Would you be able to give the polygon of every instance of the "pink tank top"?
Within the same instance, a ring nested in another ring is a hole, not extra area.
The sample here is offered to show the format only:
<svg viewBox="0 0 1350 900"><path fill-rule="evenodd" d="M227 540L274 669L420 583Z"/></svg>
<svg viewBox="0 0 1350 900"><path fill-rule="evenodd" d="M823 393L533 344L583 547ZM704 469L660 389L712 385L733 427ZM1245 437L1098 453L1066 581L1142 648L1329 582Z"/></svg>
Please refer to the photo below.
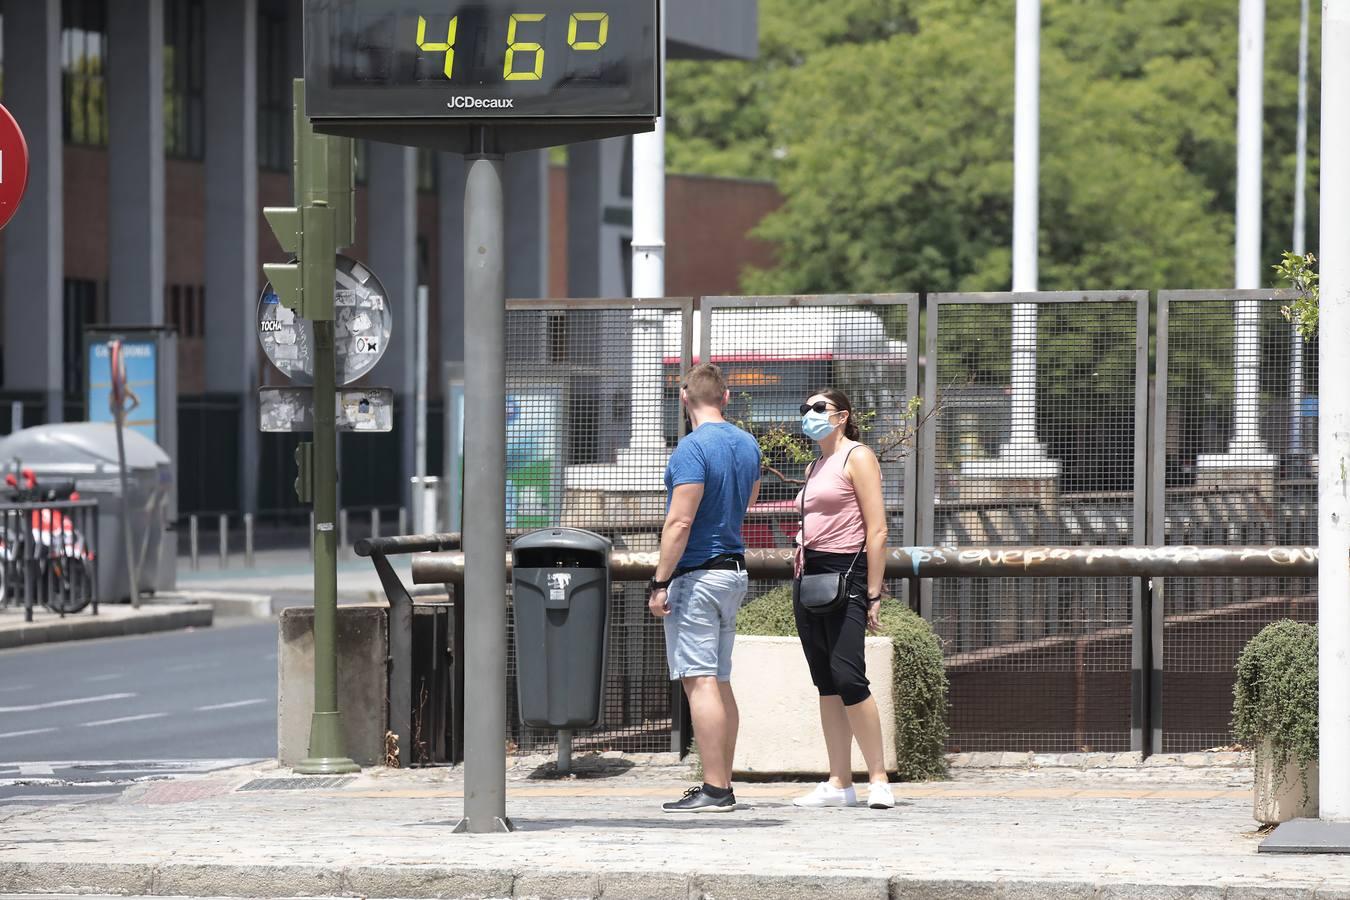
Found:
<svg viewBox="0 0 1350 900"><path fill-rule="evenodd" d="M841 553L855 553L866 543L866 529L854 486L845 471L849 454L860 445L856 443L846 449L841 448L825 460L814 463L810 469L806 484L795 499L798 510L802 508L804 493L804 527L797 535L798 546L812 550Z"/></svg>

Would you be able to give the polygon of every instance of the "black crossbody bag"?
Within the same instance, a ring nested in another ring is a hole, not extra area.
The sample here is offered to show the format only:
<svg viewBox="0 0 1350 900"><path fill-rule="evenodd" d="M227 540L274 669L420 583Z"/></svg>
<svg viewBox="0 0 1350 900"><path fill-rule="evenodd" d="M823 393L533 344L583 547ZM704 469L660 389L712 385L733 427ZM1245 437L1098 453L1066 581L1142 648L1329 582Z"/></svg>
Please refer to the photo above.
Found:
<svg viewBox="0 0 1350 900"><path fill-rule="evenodd" d="M841 610L847 603L849 579L858 558L866 547L857 552L846 573L833 572L802 575L794 579L794 598L808 612L822 617ZM805 536L805 494L810 476L810 470L803 488L799 514L801 523L803 566L806 551Z"/></svg>

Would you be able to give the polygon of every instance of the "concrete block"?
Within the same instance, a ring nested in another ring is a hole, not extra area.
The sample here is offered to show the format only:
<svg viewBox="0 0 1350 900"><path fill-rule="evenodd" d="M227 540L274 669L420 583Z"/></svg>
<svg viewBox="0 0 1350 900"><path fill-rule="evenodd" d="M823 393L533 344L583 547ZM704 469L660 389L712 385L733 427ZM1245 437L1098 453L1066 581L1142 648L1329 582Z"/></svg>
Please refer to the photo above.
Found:
<svg viewBox="0 0 1350 900"><path fill-rule="evenodd" d="M1011 880L999 882L999 900L1059 900L1092 900L1096 897L1097 889L1096 884L1084 882L1028 881Z"/></svg>
<svg viewBox="0 0 1350 900"><path fill-rule="evenodd" d="M524 900L593 900L601 895L601 878L596 874L584 872L527 871L516 874L514 885L514 897Z"/></svg>
<svg viewBox="0 0 1350 900"><path fill-rule="evenodd" d="M461 900L488 898L507 898L513 895L515 874L508 870L477 870L428 865L357 866L348 868L343 874L343 895L379 898L454 898Z"/></svg>
<svg viewBox="0 0 1350 900"><path fill-rule="evenodd" d="M245 865L168 863L155 867L152 894L197 897L246 897L325 896L338 894L342 888L341 870L327 866L275 865Z"/></svg>
<svg viewBox="0 0 1350 900"><path fill-rule="evenodd" d="M757 875L696 875L689 896L692 900L805 900L810 897L825 900L889 900L889 881L883 877L775 876Z"/></svg>
<svg viewBox="0 0 1350 900"><path fill-rule="evenodd" d="M998 900L1000 885L998 881L932 880L898 876L891 879L889 886L889 897L893 900Z"/></svg>
<svg viewBox="0 0 1350 900"><path fill-rule="evenodd" d="M383 604L340 606L337 611L338 708L341 713L346 754L361 766L380 765L383 760L387 722L388 651L387 610ZM285 609L280 617L278 657L278 761L284 766L294 765L306 758L313 707L314 646L312 608L300 607Z"/></svg>
<svg viewBox="0 0 1350 900"><path fill-rule="evenodd" d="M1209 885L1120 884L1104 884L1099 887L1098 900L1223 900L1225 893L1223 886Z"/></svg>
<svg viewBox="0 0 1350 900"><path fill-rule="evenodd" d="M34 893L75 894L82 893L144 895L152 893L153 866L149 864L115 864L51 862L32 863L0 860L0 894L30 894Z"/></svg>
<svg viewBox="0 0 1350 900"><path fill-rule="evenodd" d="M1229 886L1225 895L1225 900L1314 900L1315 895L1313 888L1301 887L1254 886ZM1350 896L1350 894L1343 894L1342 897Z"/></svg>
<svg viewBox="0 0 1350 900"><path fill-rule="evenodd" d="M1265 741L1256 756L1254 775L1253 815L1256 821L1266 824L1277 824L1299 818L1317 818L1319 807L1319 768L1316 760L1309 765L1306 775L1307 788L1305 801L1304 779L1298 765L1294 762L1277 773L1269 743Z"/></svg>
<svg viewBox="0 0 1350 900"><path fill-rule="evenodd" d="M600 897L606 900L688 900L692 894L691 880L687 875L675 873L635 872L605 872L600 875L601 887Z"/></svg>
<svg viewBox="0 0 1350 900"><path fill-rule="evenodd" d="M733 650L732 687L739 696L756 698L754 703L743 704L736 756L736 770L745 773L823 774L828 768L828 758L820 724L818 694L812 683L799 640L794 637L738 636ZM866 638L866 671L883 725L883 745L886 767L893 772L896 767L894 700L891 692L893 647L889 638ZM852 750L854 772L866 772L866 765L855 743Z"/></svg>

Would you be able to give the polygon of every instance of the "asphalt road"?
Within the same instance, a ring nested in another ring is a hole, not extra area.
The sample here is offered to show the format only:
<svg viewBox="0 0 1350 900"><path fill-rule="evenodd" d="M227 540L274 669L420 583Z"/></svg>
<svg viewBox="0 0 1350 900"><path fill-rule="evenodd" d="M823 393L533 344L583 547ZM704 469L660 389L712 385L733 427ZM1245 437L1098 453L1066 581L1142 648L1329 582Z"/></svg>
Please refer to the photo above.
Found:
<svg viewBox="0 0 1350 900"><path fill-rule="evenodd" d="M30 647L0 653L0 801L22 794L33 799L77 792L107 793L106 788L148 774L208 771L239 760L271 758L276 753L277 622L234 624L187 631Z"/></svg>

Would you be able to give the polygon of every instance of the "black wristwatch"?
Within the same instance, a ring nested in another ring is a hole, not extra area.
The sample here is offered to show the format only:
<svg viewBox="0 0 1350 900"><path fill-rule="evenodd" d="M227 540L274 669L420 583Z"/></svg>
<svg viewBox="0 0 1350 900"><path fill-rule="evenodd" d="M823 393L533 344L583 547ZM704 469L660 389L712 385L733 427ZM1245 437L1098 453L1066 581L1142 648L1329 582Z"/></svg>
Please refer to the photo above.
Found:
<svg viewBox="0 0 1350 900"><path fill-rule="evenodd" d="M657 590L667 589L670 583L670 579L664 580L658 580L653 578L649 580L648 591L649 594Z"/></svg>

